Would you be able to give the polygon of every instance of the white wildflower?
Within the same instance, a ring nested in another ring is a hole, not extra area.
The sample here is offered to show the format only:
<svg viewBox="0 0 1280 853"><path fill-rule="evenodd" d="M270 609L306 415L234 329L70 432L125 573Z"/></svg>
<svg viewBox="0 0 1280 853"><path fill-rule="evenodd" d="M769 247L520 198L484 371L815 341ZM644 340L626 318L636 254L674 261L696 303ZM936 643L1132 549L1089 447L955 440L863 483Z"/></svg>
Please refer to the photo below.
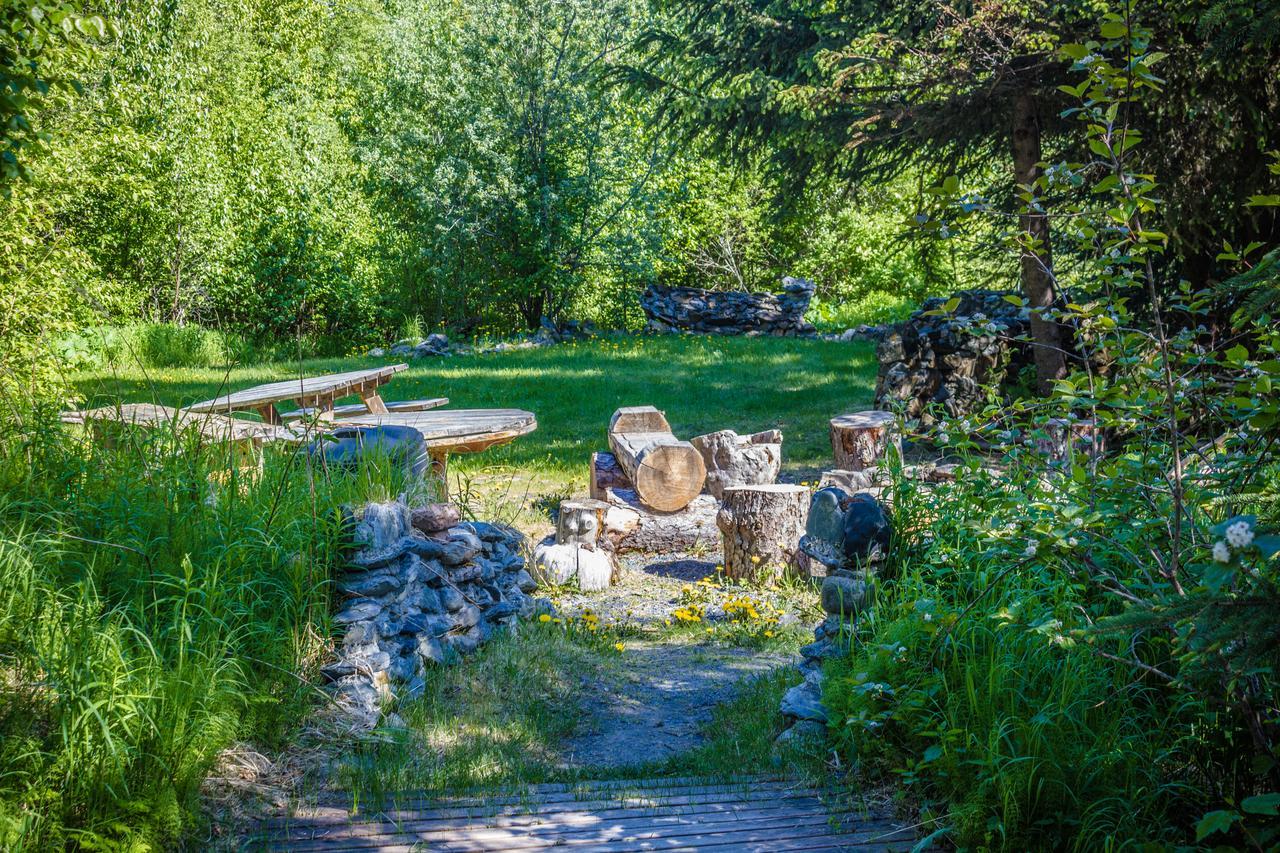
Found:
<svg viewBox="0 0 1280 853"><path fill-rule="evenodd" d="M948 434L944 432L938 434L938 443L945 444L949 443L950 439Z"/></svg>
<svg viewBox="0 0 1280 853"><path fill-rule="evenodd" d="M1243 520L1230 525L1226 530L1225 535L1227 543L1234 548L1238 549L1247 547L1253 542L1254 534L1248 522Z"/></svg>
<svg viewBox="0 0 1280 853"><path fill-rule="evenodd" d="M1034 557L1037 552L1037 545L1033 540L1028 540L1028 544L1024 550L1024 555L1027 557Z"/></svg>
<svg viewBox="0 0 1280 853"><path fill-rule="evenodd" d="M932 613L926 612L923 616L924 622L931 622L933 618Z"/></svg>
<svg viewBox="0 0 1280 853"><path fill-rule="evenodd" d="M1225 564L1229 562L1231 557L1229 548L1226 542L1219 540L1212 546L1212 555L1215 561Z"/></svg>
<svg viewBox="0 0 1280 853"><path fill-rule="evenodd" d="M1078 547L1078 540L1074 537L1069 537L1067 540L1067 545L1072 548Z"/></svg>

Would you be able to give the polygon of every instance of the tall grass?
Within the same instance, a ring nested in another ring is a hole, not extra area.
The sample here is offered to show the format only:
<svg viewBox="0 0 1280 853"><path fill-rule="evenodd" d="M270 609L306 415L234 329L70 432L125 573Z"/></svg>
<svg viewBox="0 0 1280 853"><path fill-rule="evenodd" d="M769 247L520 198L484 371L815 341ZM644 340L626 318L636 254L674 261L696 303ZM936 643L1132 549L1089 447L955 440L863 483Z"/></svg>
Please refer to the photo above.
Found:
<svg viewBox="0 0 1280 853"><path fill-rule="evenodd" d="M899 483L895 508L899 534L873 616L856 634L852 654L829 665L823 700L832 711L835 744L870 775L899 783L904 796L922 809L926 826L963 849L1092 851L1132 848L1143 842L1175 844L1185 841L1219 785L1203 774L1229 773L1231 739L1240 735L1212 704L1124 662L1139 644L1158 649L1159 638L1092 636L1087 627L1124 607L1088 584L1080 569L1085 552L1047 545L1025 556L1023 532L1001 543L1018 495L1026 517L1062 499L1072 481L1034 476L1015 465L998 476L974 467L963 469L956 483L927 490L910 481ZM1132 506L1116 517L1131 525L1141 512ZM1105 546L1094 545L1087 558L1105 562Z"/></svg>
<svg viewBox="0 0 1280 853"><path fill-rule="evenodd" d="M80 440L43 418L0 439L0 679L0 849L49 849L67 846L161 848L198 828L197 790L221 750L242 737L270 746L280 744L315 695L311 678L328 634L328 579L342 537L341 503L395 494L401 484L389 469L370 469L353 478L315 477L302 459L284 452L269 454L260 477L235 476L218 486L209 472L227 470L226 449L198 446L195 436L162 431L125 431L113 447Z"/></svg>

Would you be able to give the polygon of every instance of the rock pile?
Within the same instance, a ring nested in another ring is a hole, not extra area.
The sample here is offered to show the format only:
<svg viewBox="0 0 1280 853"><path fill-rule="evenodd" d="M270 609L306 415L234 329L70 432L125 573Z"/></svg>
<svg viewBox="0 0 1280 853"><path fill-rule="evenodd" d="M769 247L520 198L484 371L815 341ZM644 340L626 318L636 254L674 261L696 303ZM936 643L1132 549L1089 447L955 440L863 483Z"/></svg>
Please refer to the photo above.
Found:
<svg viewBox="0 0 1280 853"><path fill-rule="evenodd" d="M558 322L544 316L537 330L525 337L483 346L453 343L442 333L434 333L424 338L401 339L389 347L376 347L368 351L367 355L374 358L388 357L412 359L489 353L538 348L571 341L588 339L603 334L591 321L566 320Z"/></svg>
<svg viewBox="0 0 1280 853"><path fill-rule="evenodd" d="M902 407L907 419L920 418L930 403L941 403L951 418L974 412L983 402L982 386L998 384L1030 362L1029 348L1016 338L1027 335L1030 325L1029 311L1005 301L1006 293L987 290L967 290L953 295L961 300L953 313L937 316L925 316L947 303L947 298L930 298L906 321L890 327L881 338L877 351L880 364L876 390L876 408L892 410Z"/></svg>
<svg viewBox="0 0 1280 853"><path fill-rule="evenodd" d="M382 702L397 695L411 697L423 690L425 667L449 663L488 640L497 629L512 626L518 617L531 615L544 603L529 596L537 588L522 555L524 536L509 528L481 522L461 523L455 508L438 504L412 511L401 502L368 504L355 522L353 537L358 550L336 585L344 600L332 621L339 631L338 658L321 669L333 689L358 714L376 722Z"/></svg>
<svg viewBox="0 0 1280 853"><path fill-rule="evenodd" d="M648 319L646 330L659 333L684 331L701 333L731 335L811 335L816 330L803 319L815 290L813 283L802 279L785 277L781 294L735 291L725 292L691 288L674 288L655 284L649 286L641 296L641 305Z"/></svg>
<svg viewBox="0 0 1280 853"><path fill-rule="evenodd" d="M785 693L779 711L791 723L780 737L788 739L797 737L824 734L828 719L828 711L822 703L823 663L829 658L844 656L849 653L856 619L871 603L874 587L861 573L849 570L838 570L823 581L821 592L822 607L829 614L814 631L815 641L801 648L802 660L799 668L805 679Z"/></svg>

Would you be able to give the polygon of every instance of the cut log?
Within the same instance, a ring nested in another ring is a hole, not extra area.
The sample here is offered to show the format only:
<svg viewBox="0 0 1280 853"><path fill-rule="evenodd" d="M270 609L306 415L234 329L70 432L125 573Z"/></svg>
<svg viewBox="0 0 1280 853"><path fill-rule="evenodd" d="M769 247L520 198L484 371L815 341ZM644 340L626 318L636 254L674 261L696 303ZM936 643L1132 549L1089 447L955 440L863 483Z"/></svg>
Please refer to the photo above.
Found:
<svg viewBox="0 0 1280 853"><path fill-rule="evenodd" d="M557 544L580 544L595 547L604 530L604 518L610 504L594 499L562 500L559 509L555 537Z"/></svg>
<svg viewBox="0 0 1280 853"><path fill-rule="evenodd" d="M599 451L592 454L589 476L589 492L592 499L608 501L607 493L609 489L625 489L629 490L633 487L612 453Z"/></svg>
<svg viewBox="0 0 1280 853"><path fill-rule="evenodd" d="M901 459L901 438L896 425L896 416L890 412L869 410L840 416L830 421L830 435L837 468L852 471L859 471L879 466L891 447Z"/></svg>
<svg viewBox="0 0 1280 853"><path fill-rule="evenodd" d="M719 544L720 534L715 522L720 503L710 495L700 494L681 510L671 513L657 512L643 503L633 489L607 489L606 499L610 506L605 518L605 531L616 552L672 553L699 550L712 550Z"/></svg>
<svg viewBox="0 0 1280 853"><path fill-rule="evenodd" d="M732 430L722 430L693 438L689 441L701 454L707 471L705 490L717 498L722 498L725 487L775 483L781 466L781 451L782 433L776 429L745 436L740 435Z"/></svg>
<svg viewBox="0 0 1280 853"><path fill-rule="evenodd" d="M702 491L706 476L706 470L701 454L689 442L676 439L662 413L651 406L619 408L613 416L609 428L609 445L616 460L645 504L662 512L674 512L686 506Z"/></svg>
<svg viewBox="0 0 1280 853"><path fill-rule="evenodd" d="M795 556L800 538L804 533L810 493L806 487L786 484L729 487L725 490L723 504L715 520L722 534L725 572L729 577L756 580L778 575L795 563Z"/></svg>

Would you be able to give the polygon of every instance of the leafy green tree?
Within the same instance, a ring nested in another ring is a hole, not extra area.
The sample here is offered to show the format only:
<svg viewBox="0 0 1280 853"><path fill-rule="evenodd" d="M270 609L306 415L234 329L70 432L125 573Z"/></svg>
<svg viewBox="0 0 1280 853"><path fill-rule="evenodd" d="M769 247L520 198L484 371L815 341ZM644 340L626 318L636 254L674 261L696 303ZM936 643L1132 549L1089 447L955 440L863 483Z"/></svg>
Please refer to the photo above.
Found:
<svg viewBox="0 0 1280 853"><path fill-rule="evenodd" d="M670 123L731 153L767 152L776 171L795 184L832 171L855 183L892 175L922 161L948 175L970 176L987 168L994 157L1011 164L1011 180L1002 181L1004 194L1018 193L1031 202L1022 216L1021 290L1032 307L1036 365L1042 392L1066 372L1062 331L1043 317L1058 296L1053 285L1052 199L1038 197L1039 164L1050 157L1045 146L1070 147L1062 110L1071 105L1061 87L1070 82L1066 63L1054 52L1059 45L1088 37L1100 15L1098 5L1087 0L980 0L964 3L916 0L776 4L762 0L669 0L665 27L646 34L647 62L629 73L633 85L661 95ZM1275 62L1274 28L1243 29L1253 0L1221 0L1213 3L1170 4L1155 15L1156 43L1178 45L1182 78L1175 109L1147 117L1147 134L1175 136L1188 116L1198 119L1195 92L1215 92L1203 121L1214 124L1235 109L1253 119L1218 132L1213 146L1163 146L1177 170L1192 168L1223 148L1245 149L1239 180L1217 197L1237 195L1264 166L1256 151L1257 130L1276 115L1275 89L1267 81ZM1197 52L1206 55L1235 38L1248 45L1230 88L1212 84L1213 68L1199 66ZM1195 12L1217 9L1211 44L1196 46ZM1244 81L1260 84L1252 101Z"/></svg>

